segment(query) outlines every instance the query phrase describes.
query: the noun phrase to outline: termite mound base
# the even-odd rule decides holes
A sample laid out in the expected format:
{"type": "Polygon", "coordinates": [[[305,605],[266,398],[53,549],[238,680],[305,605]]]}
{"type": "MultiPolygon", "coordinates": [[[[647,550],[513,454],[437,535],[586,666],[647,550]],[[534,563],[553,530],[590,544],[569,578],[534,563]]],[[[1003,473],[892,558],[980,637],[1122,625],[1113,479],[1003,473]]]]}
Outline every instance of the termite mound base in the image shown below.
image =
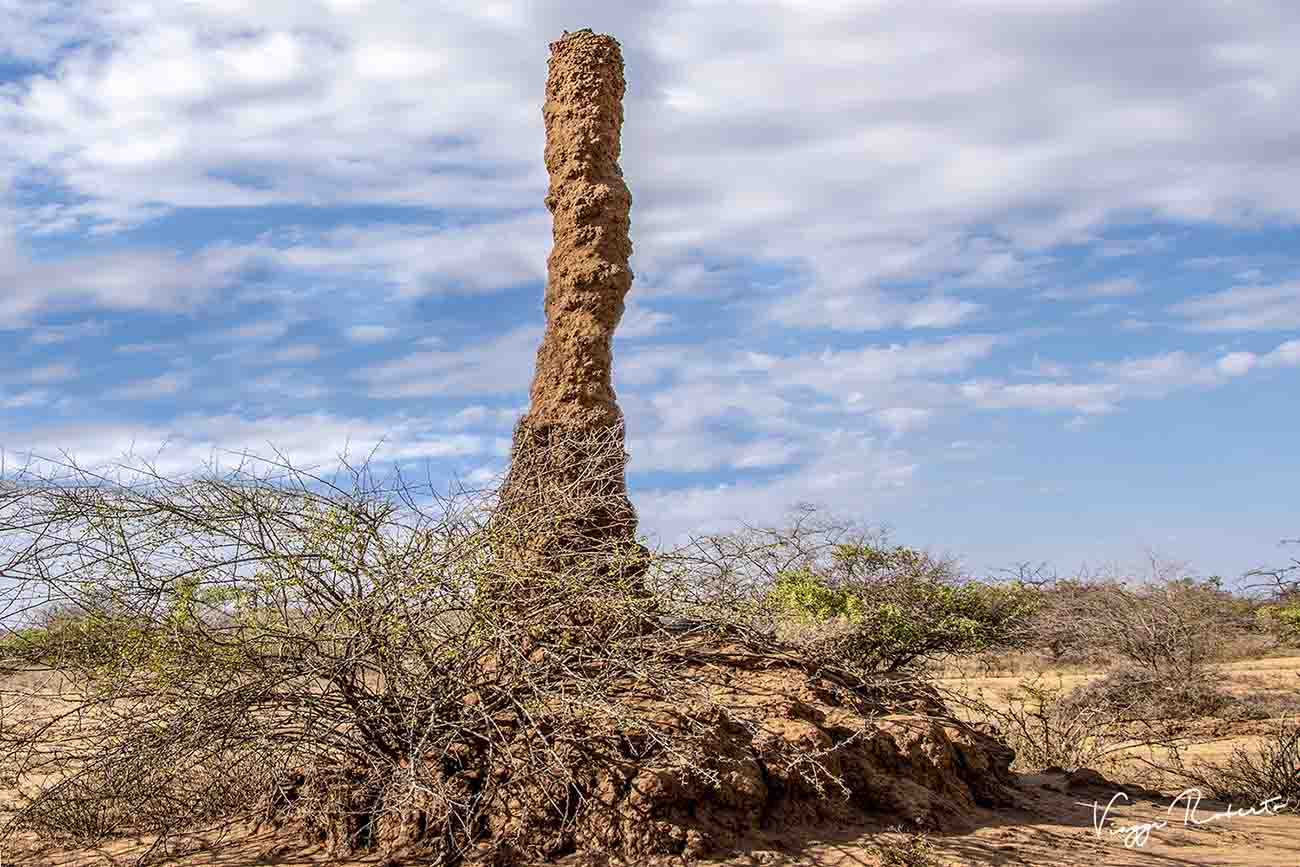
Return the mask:
{"type": "MultiPolygon", "coordinates": [[[[838,833],[895,824],[944,831],[967,831],[977,808],[1016,804],[1010,750],[987,734],[949,716],[930,691],[853,681],[781,650],[708,631],[695,636],[654,635],[637,639],[657,660],[637,674],[632,666],[619,689],[591,695],[580,682],[555,685],[570,700],[495,713],[491,723],[397,777],[378,782],[361,767],[297,775],[266,805],[263,818],[275,825],[294,824],[309,842],[327,845],[336,856],[374,850],[426,862],[507,865],[566,863],[684,864],[815,835],[818,829],[838,833]]],[[[474,700],[494,702],[487,688],[474,700]]]]}

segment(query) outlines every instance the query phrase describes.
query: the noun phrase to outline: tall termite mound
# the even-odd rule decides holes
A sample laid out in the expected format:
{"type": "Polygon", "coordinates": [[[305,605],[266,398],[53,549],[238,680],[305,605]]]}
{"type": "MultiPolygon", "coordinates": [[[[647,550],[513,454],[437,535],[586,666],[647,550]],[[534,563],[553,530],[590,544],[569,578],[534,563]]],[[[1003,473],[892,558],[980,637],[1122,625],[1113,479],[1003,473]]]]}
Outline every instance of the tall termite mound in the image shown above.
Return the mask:
{"type": "Polygon", "coordinates": [[[667,629],[652,614],[701,613],[693,594],[645,593],[645,551],[634,540],[636,520],[626,489],[623,419],[611,384],[611,341],[633,278],[628,266],[630,197],[617,163],[624,87],[618,42],[587,30],[566,34],[552,48],[545,107],[546,163],[552,180],[546,201],[555,218],[545,302],[546,327],[531,388],[531,406],[516,426],[510,466],[493,514],[490,557],[478,558],[481,540],[475,532],[470,561],[486,617],[460,618],[459,609],[413,634],[412,679],[428,697],[396,693],[375,715],[374,729],[399,746],[343,766],[314,766],[294,774],[267,799],[265,817],[273,824],[301,816],[298,822],[333,850],[421,851],[430,864],[679,863],[775,838],[804,837],[819,826],[838,832],[879,819],[947,829],[968,822],[978,809],[1013,802],[1012,752],[994,738],[951,716],[932,690],[904,680],[865,675],[840,651],[840,644],[788,642],[714,605],[700,619],[680,619],[667,629]]]}
{"type": "Polygon", "coordinates": [[[544,157],[550,180],[546,204],[553,216],[553,247],[549,260],[545,303],[547,329],[538,352],[529,409],[520,426],[536,431],[557,428],[585,430],[609,429],[621,425],[622,417],[612,386],[612,337],[624,311],[624,298],[632,286],[630,226],[631,196],[618,163],[625,86],[622,57],[617,40],[585,30],[569,34],[552,44],[543,115],[547,138],[544,157]]]}
{"type": "MultiPolygon", "coordinates": [[[[517,560],[551,573],[576,556],[605,557],[604,572],[626,578],[637,572],[645,552],[633,542],[637,519],[626,490],[623,417],[612,386],[612,340],[632,284],[630,226],[631,196],[618,163],[625,87],[620,45],[614,38],[585,29],[568,34],[552,44],[543,114],[546,133],[545,162],[551,183],[545,201],[553,217],[553,242],[544,301],[546,325],[530,390],[530,406],[514,431],[510,469],[501,491],[496,517],[500,534],[512,540],[508,546],[517,560]],[[611,559],[610,553],[621,549],[627,555],[611,559]]],[[[497,588],[516,594],[527,591],[527,576],[517,576],[513,586],[497,588]]]]}

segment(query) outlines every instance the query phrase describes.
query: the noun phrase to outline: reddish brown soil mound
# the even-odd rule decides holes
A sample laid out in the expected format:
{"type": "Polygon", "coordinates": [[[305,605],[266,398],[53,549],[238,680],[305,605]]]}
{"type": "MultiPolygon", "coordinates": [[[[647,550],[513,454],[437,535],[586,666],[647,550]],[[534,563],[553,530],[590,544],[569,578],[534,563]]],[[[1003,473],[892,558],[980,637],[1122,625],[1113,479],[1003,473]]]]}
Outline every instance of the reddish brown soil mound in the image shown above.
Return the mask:
{"type": "Polygon", "coordinates": [[[437,797],[395,800],[363,783],[364,775],[347,771],[299,776],[268,811],[269,817],[283,816],[297,799],[309,798],[326,807],[302,827],[314,842],[326,842],[339,854],[365,847],[444,859],[486,863],[548,862],[578,852],[606,853],[639,863],[661,855],[686,860],[736,849],[747,837],[795,828],[835,827],[839,831],[880,819],[917,827],[965,831],[976,808],[1015,803],[1011,751],[990,737],[944,715],[934,697],[922,694],[886,713],[875,690],[850,687],[788,659],[764,658],[739,648],[719,647],[681,673],[694,690],[670,703],[629,692],[621,698],[627,710],[625,727],[593,724],[585,738],[547,739],[547,725],[525,726],[503,719],[496,749],[467,749],[444,767],[437,797]],[[458,832],[446,833],[448,813],[459,811],[458,832]],[[528,759],[542,753],[549,759],[540,765],[528,759]],[[478,811],[462,810],[477,801],[478,811]]]}

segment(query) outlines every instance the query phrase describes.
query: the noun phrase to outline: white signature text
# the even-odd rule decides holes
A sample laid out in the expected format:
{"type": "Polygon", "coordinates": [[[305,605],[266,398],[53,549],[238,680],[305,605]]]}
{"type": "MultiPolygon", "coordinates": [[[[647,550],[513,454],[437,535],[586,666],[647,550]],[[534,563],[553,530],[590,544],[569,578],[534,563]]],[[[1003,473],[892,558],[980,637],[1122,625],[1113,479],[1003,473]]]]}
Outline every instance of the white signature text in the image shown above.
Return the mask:
{"type": "Polygon", "coordinates": [[[1189,788],[1179,793],[1169,805],[1164,819],[1128,824],[1119,823],[1110,815],[1120,798],[1127,802],[1128,796],[1123,792],[1117,792],[1104,807],[1098,802],[1092,802],[1094,832],[1099,837],[1122,837],[1126,848],[1140,848],[1148,842],[1153,832],[1181,823],[1185,827],[1202,826],[1237,818],[1264,815],[1275,815],[1288,809],[1291,805],[1280,796],[1268,798],[1250,807],[1236,808],[1230,803],[1225,810],[1209,813],[1199,813],[1203,793],[1199,788],[1189,788]]]}

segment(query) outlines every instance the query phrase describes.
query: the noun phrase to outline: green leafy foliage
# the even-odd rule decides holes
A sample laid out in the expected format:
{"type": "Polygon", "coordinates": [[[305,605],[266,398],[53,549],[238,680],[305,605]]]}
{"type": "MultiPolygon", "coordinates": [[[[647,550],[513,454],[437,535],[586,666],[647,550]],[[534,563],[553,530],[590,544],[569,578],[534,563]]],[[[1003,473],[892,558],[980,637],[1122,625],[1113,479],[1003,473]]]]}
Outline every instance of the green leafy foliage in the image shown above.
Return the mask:
{"type": "Polygon", "coordinates": [[[1286,603],[1266,605],[1259,610],[1258,614],[1261,624],[1265,630],[1276,635],[1284,641],[1291,643],[1300,642],[1300,599],[1286,603]]]}
{"type": "Polygon", "coordinates": [[[863,613],[862,601],[859,596],[845,589],[831,586],[821,577],[806,569],[780,573],[769,596],[769,603],[793,619],[806,623],[821,623],[837,618],[845,618],[852,622],[860,618],[863,613]]]}
{"type": "Polygon", "coordinates": [[[825,641],[825,647],[855,666],[874,672],[895,672],[945,655],[972,653],[1015,644],[1022,636],[1024,625],[1039,604],[1036,591],[1020,583],[992,585],[961,581],[953,565],[913,549],[856,544],[836,546],[829,569],[820,572],[811,567],[779,573],[767,601],[779,613],[797,622],[820,624],[838,621],[849,628],[825,641]]]}

